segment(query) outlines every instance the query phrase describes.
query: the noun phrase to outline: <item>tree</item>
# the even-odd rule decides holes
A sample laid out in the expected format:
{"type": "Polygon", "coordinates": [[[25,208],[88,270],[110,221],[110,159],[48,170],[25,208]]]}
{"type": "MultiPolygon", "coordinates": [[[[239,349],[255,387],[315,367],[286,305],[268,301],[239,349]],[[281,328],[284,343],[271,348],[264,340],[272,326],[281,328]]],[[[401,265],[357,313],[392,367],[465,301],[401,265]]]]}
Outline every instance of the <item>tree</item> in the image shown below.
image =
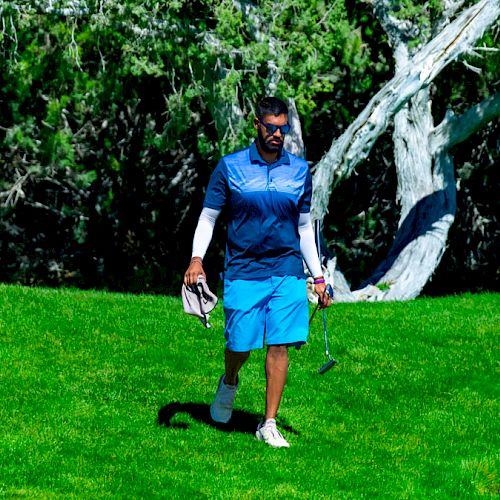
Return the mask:
{"type": "Polygon", "coordinates": [[[1,2],[0,112],[2,125],[0,141],[1,279],[30,283],[100,286],[131,290],[164,290],[169,281],[175,290],[184,264],[177,257],[188,254],[192,227],[200,207],[204,187],[220,153],[247,143],[253,134],[250,122],[241,118],[250,114],[256,99],[270,88],[286,97],[289,93],[302,115],[314,105],[314,92],[331,87],[338,70],[330,53],[340,50],[350,29],[342,2],[330,6],[322,2],[282,2],[279,17],[270,2],[256,10],[250,2],[221,0],[151,2],[144,0],[69,1],[39,1],[33,2],[1,2]],[[167,261],[178,262],[177,266],[166,266],[167,261]],[[320,36],[325,29],[328,43],[320,36]]]}
{"type": "Polygon", "coordinates": [[[401,204],[401,213],[398,232],[387,257],[362,287],[351,294],[333,259],[327,265],[331,274],[336,276],[337,294],[341,300],[384,300],[413,298],[419,294],[439,263],[444,251],[449,228],[454,219],[456,202],[452,160],[450,149],[500,114],[500,94],[496,94],[484,100],[459,117],[449,113],[438,127],[434,127],[429,95],[429,85],[445,66],[463,54],[471,51],[473,46],[500,15],[499,1],[484,0],[466,9],[454,22],[449,24],[449,17],[460,5],[452,2],[435,25],[435,37],[431,29],[419,44],[410,45],[422,31],[416,23],[408,19],[399,19],[392,15],[392,3],[384,1],[373,1],[374,10],[389,36],[396,60],[395,76],[370,102],[363,112],[332,146],[330,150],[318,165],[314,177],[314,215],[320,219],[324,218],[335,176],[339,179],[351,173],[355,166],[367,157],[374,142],[386,128],[390,119],[394,117],[395,160],[398,176],[398,194],[401,204]]]}
{"type": "MultiPolygon", "coordinates": [[[[328,208],[332,184],[320,180],[320,171],[336,171],[328,156],[314,166],[335,135],[345,138],[365,106],[373,107],[372,94],[390,78],[389,49],[384,45],[379,22],[344,1],[268,0],[181,0],[161,2],[142,0],[0,2],[0,42],[3,57],[0,61],[0,201],[0,245],[2,265],[0,279],[30,283],[56,284],[60,283],[136,291],[175,291],[185,264],[178,256],[189,254],[191,237],[209,175],[221,154],[250,142],[253,132],[249,117],[259,96],[271,92],[289,100],[294,131],[287,144],[301,155],[305,148],[315,172],[318,195],[326,187],[325,203],[328,208]]],[[[398,18],[408,17],[421,30],[408,43],[408,59],[421,53],[430,37],[427,19],[436,20],[440,12],[436,6],[427,17],[407,3],[398,18]]],[[[392,99],[381,126],[371,135],[362,154],[344,163],[351,167],[365,158],[378,135],[414,94],[406,88],[405,100],[392,99]]],[[[219,263],[223,246],[216,242],[207,258],[219,263]]],[[[404,88],[404,70],[396,67],[396,76],[404,88]]],[[[378,17],[384,25],[382,13],[391,7],[381,2],[378,17]]],[[[328,224],[327,208],[319,215],[328,224]]],[[[434,73],[424,86],[435,80],[434,73]]],[[[346,295],[353,298],[346,284],[346,295]]]]}
{"type": "Polygon", "coordinates": [[[1,278],[25,283],[70,284],[81,286],[106,286],[114,289],[147,290],[173,282],[178,270],[166,268],[163,256],[179,252],[174,244],[184,238],[175,238],[167,245],[179,222],[186,219],[194,190],[207,179],[193,175],[196,158],[189,145],[197,140],[196,134],[186,133],[197,118],[188,108],[199,93],[183,54],[176,51],[175,40],[179,41],[187,54],[196,51],[197,39],[189,23],[198,15],[208,18],[200,4],[170,5],[123,2],[40,2],[29,3],[2,2],[2,70],[0,78],[2,135],[0,143],[1,195],[1,278]],[[171,219],[164,216],[169,211],[175,216],[171,219]]]}

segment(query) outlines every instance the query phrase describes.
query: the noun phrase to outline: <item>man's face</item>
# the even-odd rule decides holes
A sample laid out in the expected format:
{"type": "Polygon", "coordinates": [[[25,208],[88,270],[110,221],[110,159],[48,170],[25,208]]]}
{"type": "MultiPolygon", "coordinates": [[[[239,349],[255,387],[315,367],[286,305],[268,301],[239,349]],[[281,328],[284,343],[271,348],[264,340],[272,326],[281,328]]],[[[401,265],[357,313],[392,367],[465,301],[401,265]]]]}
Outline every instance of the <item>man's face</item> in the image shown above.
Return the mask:
{"type": "Polygon", "coordinates": [[[257,117],[254,122],[254,125],[258,132],[258,142],[262,150],[268,153],[280,153],[284,142],[284,135],[278,127],[273,134],[270,130],[266,129],[266,125],[274,125],[280,127],[288,124],[288,116],[285,114],[281,114],[277,116],[271,115],[265,115],[260,121],[257,117]]]}

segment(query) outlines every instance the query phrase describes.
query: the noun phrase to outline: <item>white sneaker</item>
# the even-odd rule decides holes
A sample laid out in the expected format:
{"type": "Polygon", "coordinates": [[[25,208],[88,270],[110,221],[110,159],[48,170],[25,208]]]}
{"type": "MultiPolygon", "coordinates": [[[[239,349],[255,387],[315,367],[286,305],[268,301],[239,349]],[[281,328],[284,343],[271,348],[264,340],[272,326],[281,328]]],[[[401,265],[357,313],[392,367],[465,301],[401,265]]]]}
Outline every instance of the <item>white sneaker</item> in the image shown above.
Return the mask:
{"type": "Polygon", "coordinates": [[[262,422],[257,426],[256,436],[259,441],[263,441],[272,447],[277,448],[286,447],[286,448],[290,447],[289,443],[285,439],[276,427],[276,423],[274,419],[269,419],[262,423],[262,422]]]}
{"type": "Polygon", "coordinates": [[[221,423],[227,423],[231,418],[236,392],[238,387],[238,383],[235,385],[226,385],[224,382],[224,375],[222,375],[219,381],[218,387],[213,401],[210,407],[211,418],[216,422],[221,423]]]}

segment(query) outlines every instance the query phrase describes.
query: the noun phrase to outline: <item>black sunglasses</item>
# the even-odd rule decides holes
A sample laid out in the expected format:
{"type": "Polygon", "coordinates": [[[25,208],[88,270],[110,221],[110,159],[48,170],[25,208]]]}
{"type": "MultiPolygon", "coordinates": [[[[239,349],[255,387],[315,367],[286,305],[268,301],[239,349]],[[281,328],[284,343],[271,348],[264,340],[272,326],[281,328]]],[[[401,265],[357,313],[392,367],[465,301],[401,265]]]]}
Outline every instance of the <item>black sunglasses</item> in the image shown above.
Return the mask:
{"type": "Polygon", "coordinates": [[[260,120],[258,120],[261,125],[263,125],[268,133],[273,135],[279,129],[281,134],[284,135],[288,133],[290,131],[291,127],[288,123],[284,125],[279,126],[277,125],[265,123],[260,120]]]}

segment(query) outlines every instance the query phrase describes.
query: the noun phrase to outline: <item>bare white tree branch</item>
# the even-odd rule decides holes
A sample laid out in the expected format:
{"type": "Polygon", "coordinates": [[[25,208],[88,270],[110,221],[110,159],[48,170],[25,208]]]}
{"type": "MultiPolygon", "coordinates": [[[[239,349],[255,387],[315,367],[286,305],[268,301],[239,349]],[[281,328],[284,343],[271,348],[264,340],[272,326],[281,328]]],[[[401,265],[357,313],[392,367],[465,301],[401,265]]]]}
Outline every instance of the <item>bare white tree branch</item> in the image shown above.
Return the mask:
{"type": "Polygon", "coordinates": [[[476,4],[465,10],[458,18],[414,55],[410,63],[400,70],[370,101],[363,111],[338,139],[334,141],[331,147],[318,164],[313,179],[314,192],[313,209],[313,216],[322,220],[327,212],[331,192],[337,181],[351,174],[355,167],[366,158],[377,138],[384,132],[395,113],[400,110],[411,97],[422,88],[428,86],[441,70],[472,46],[495,21],[500,14],[500,0],[482,0],[476,4]]]}
{"type": "Polygon", "coordinates": [[[434,155],[444,149],[448,150],[467,139],[474,133],[486,124],[496,118],[500,116],[500,91],[482,101],[460,116],[456,116],[450,113],[445,118],[433,131],[430,140],[431,150],[434,155]]]}

